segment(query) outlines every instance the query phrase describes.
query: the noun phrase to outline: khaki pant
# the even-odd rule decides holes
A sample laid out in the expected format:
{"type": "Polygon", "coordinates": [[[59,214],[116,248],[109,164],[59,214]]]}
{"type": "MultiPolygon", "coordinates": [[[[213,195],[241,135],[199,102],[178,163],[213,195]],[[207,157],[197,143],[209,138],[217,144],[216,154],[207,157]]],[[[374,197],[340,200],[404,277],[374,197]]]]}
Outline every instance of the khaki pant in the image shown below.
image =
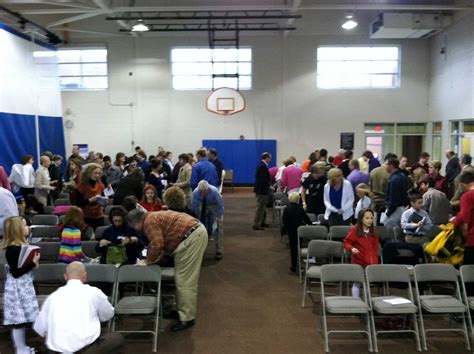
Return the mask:
{"type": "Polygon", "coordinates": [[[200,225],[196,230],[189,235],[186,239],[181,242],[173,253],[175,264],[175,278],[177,302],[177,308],[179,315],[181,321],[189,321],[195,319],[196,313],[199,277],[203,255],[206,249],[208,241],[208,237],[206,229],[204,225],[200,225]]]}
{"type": "Polygon", "coordinates": [[[257,203],[255,215],[254,222],[253,226],[258,227],[262,226],[265,222],[266,216],[266,205],[268,197],[267,195],[257,195],[257,203]]]}

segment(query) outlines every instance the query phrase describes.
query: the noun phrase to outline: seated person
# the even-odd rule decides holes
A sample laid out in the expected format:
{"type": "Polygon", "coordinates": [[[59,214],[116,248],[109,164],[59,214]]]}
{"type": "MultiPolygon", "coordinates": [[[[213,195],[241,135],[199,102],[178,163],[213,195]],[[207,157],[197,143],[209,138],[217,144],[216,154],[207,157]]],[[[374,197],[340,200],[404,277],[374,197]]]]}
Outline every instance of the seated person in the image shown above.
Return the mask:
{"type": "Polygon", "coordinates": [[[131,195],[124,198],[121,204],[122,207],[128,212],[135,209],[138,209],[143,211],[146,212],[146,209],[141,206],[138,202],[138,200],[135,196],[131,195]]]}
{"type": "Polygon", "coordinates": [[[132,228],[125,222],[126,214],[125,210],[120,207],[112,209],[109,215],[109,219],[111,223],[111,226],[104,230],[102,237],[96,245],[96,251],[101,254],[100,263],[105,264],[109,263],[111,264],[116,263],[108,259],[108,250],[111,245],[114,246],[125,247],[127,259],[124,263],[127,264],[135,264],[137,259],[141,258],[140,253],[144,247],[142,242],[136,230],[132,228]]]}
{"type": "Polygon", "coordinates": [[[61,235],[61,242],[58,260],[58,262],[69,263],[76,261],[90,261],[90,258],[85,255],[82,250],[81,237],[81,231],[84,226],[84,219],[82,210],[78,207],[75,206],[70,208],[65,218],[61,235]]]}
{"type": "Polygon", "coordinates": [[[110,320],[114,315],[114,309],[103,292],[97,288],[85,284],[87,279],[86,267],[78,262],[73,262],[67,266],[64,276],[67,284],[48,296],[33,326],[34,330],[41,336],[46,338],[46,345],[49,350],[64,353],[71,353],[81,351],[81,353],[117,353],[123,343],[123,337],[117,333],[107,333],[101,337],[101,323],[110,320]]]}
{"type": "Polygon", "coordinates": [[[433,225],[430,217],[427,211],[422,209],[423,205],[423,197],[419,194],[413,194],[409,196],[411,208],[403,212],[401,219],[401,226],[405,235],[405,241],[409,243],[414,243],[422,245],[429,241],[426,235],[426,231],[433,225]]]}
{"type": "Polygon", "coordinates": [[[157,193],[156,188],[152,185],[149,184],[145,186],[142,200],[139,203],[145,210],[151,212],[156,211],[160,211],[162,208],[161,200],[157,197],[157,193]]]}

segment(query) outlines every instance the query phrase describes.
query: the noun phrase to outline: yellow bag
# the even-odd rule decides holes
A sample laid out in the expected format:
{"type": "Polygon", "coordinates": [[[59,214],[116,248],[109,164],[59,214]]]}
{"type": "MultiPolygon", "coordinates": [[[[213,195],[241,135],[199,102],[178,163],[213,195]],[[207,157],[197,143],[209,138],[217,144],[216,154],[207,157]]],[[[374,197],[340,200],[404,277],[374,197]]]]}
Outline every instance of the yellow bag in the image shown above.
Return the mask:
{"type": "Polygon", "coordinates": [[[464,240],[461,229],[456,229],[452,223],[445,225],[441,225],[442,230],[433,240],[433,241],[426,245],[424,249],[426,253],[432,256],[436,256],[439,263],[457,265],[461,264],[463,262],[464,250],[464,240]]]}
{"type": "Polygon", "coordinates": [[[443,248],[445,244],[454,231],[454,226],[452,223],[448,223],[450,224],[440,226],[442,230],[431,242],[426,244],[424,248],[424,251],[428,254],[432,256],[437,256],[439,251],[443,248]]]}

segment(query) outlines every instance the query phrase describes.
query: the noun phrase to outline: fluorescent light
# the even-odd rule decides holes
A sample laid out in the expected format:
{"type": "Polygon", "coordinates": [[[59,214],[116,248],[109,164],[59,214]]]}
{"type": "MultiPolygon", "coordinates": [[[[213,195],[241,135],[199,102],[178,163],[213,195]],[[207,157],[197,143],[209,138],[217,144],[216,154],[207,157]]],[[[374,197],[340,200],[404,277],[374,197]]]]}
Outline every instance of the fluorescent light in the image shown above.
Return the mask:
{"type": "Polygon", "coordinates": [[[138,32],[142,32],[149,31],[149,27],[143,23],[143,20],[138,20],[137,24],[136,24],[132,27],[131,31],[138,32]]]}
{"type": "Polygon", "coordinates": [[[354,29],[358,24],[357,22],[353,20],[353,15],[347,15],[346,18],[346,20],[341,26],[343,29],[348,30],[354,29]]]}

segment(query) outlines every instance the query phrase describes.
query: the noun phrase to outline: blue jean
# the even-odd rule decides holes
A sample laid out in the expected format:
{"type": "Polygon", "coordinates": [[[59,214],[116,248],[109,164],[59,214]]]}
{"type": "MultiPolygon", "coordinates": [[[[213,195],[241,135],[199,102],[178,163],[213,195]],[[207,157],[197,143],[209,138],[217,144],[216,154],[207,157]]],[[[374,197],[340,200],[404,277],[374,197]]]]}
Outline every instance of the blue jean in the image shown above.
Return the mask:
{"type": "Polygon", "coordinates": [[[216,253],[223,253],[223,224],[220,218],[217,218],[215,212],[212,207],[207,207],[205,228],[206,227],[209,237],[213,237],[215,241],[216,253]],[[216,229],[213,233],[213,227],[216,223],[216,229]]]}

